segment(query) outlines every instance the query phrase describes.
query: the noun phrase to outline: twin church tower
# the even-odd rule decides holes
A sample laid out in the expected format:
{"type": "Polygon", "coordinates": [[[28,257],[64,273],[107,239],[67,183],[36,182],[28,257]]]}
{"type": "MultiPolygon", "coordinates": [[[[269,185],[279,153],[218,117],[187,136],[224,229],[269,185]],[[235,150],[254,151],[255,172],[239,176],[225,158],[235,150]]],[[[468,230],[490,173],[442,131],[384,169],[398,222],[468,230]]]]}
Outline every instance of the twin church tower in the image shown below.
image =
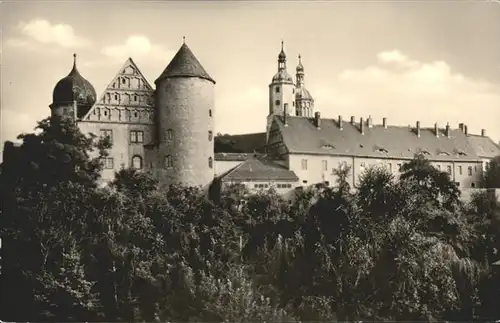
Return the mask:
{"type": "MultiPolygon", "coordinates": [[[[94,87],[79,72],[76,65],[76,54],[72,70],[69,75],[59,81],[53,90],[53,102],[50,106],[52,115],[73,118],[83,133],[90,132],[110,137],[113,144],[109,157],[104,162],[103,179],[110,180],[119,169],[131,167],[137,169],[154,171],[165,183],[182,183],[186,185],[206,186],[213,181],[215,174],[214,145],[215,108],[214,103],[214,79],[209,75],[189,48],[184,42],[171,61],[155,82],[156,89],[153,89],[130,57],[101,95],[97,97],[94,87]]],[[[281,42],[281,51],[278,56],[278,70],[269,86],[269,121],[273,115],[281,115],[285,113],[292,116],[312,117],[314,112],[314,100],[304,85],[304,69],[300,56],[296,72],[296,84],[286,70],[287,58],[281,42]]]]}

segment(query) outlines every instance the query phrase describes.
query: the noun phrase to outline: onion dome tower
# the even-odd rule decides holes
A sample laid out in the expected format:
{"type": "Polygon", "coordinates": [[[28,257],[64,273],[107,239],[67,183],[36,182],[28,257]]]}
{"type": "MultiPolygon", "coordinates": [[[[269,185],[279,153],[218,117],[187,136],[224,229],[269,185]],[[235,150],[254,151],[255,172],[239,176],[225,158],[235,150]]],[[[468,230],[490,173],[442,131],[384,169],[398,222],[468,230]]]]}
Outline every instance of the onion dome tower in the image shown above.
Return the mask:
{"type": "Polygon", "coordinates": [[[296,89],[295,93],[296,109],[296,115],[311,118],[314,114],[314,100],[309,91],[305,88],[304,81],[305,77],[304,68],[302,64],[301,56],[299,53],[298,59],[299,57],[299,62],[296,68],[296,89]]]}
{"type": "Polygon", "coordinates": [[[96,101],[96,92],[92,84],[81,75],[78,70],[76,64],[76,54],[73,54],[74,61],[73,63],[73,67],[69,74],[57,83],[53,91],[53,101],[50,106],[52,116],[63,116],[75,119],[76,120],[83,117],[91,108],[96,101]]]}
{"type": "Polygon", "coordinates": [[[269,114],[267,120],[267,126],[266,131],[268,135],[272,121],[274,115],[282,116],[285,112],[285,105],[287,108],[286,114],[295,115],[295,87],[292,76],[287,71],[286,61],[288,60],[284,50],[284,43],[282,40],[281,45],[281,50],[278,56],[278,71],[273,77],[271,82],[269,85],[269,114]]]}
{"type": "Polygon", "coordinates": [[[157,114],[156,124],[157,130],[157,168],[162,182],[169,184],[181,184],[187,186],[199,186],[206,187],[214,180],[214,140],[213,136],[214,126],[214,88],[215,82],[209,75],[184,41],[182,45],[164,71],[155,81],[156,87],[155,95],[157,114]]]}

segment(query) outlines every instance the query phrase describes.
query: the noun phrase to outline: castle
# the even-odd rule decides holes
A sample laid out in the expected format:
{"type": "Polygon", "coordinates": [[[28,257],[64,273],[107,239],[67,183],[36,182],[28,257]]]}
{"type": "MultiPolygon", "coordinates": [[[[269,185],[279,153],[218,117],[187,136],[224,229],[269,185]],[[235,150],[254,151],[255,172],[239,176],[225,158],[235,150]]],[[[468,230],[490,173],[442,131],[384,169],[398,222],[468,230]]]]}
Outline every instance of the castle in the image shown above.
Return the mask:
{"type": "Polygon", "coordinates": [[[272,187],[284,194],[297,188],[321,183],[328,186],[336,185],[334,171],[343,162],[351,167],[350,184],[355,186],[361,172],[372,164],[382,165],[396,174],[403,163],[413,158],[416,153],[422,153],[438,168],[449,173],[451,177],[462,188],[480,187],[482,175],[489,160],[500,154],[500,148],[482,131],[481,135],[470,134],[463,123],[453,130],[448,123],[443,129],[436,124],[431,128],[421,127],[419,120],[412,127],[390,126],[384,117],[381,124],[375,124],[371,117],[345,120],[340,116],[334,119],[324,118],[315,109],[313,95],[305,88],[305,70],[299,55],[295,81],[287,70],[287,59],[282,42],[278,60],[278,68],[269,85],[269,111],[265,132],[241,135],[214,135],[214,87],[216,83],[184,42],[176,54],[152,87],[131,58],[126,61],[101,95],[97,97],[94,87],[78,72],[75,55],[72,71],[57,83],[53,92],[53,101],[50,107],[52,115],[65,116],[74,119],[83,133],[92,133],[109,137],[113,144],[109,156],[103,160],[103,180],[110,181],[118,169],[131,167],[138,170],[152,171],[164,182],[207,187],[216,179],[224,185],[242,183],[253,191],[272,187]]]}

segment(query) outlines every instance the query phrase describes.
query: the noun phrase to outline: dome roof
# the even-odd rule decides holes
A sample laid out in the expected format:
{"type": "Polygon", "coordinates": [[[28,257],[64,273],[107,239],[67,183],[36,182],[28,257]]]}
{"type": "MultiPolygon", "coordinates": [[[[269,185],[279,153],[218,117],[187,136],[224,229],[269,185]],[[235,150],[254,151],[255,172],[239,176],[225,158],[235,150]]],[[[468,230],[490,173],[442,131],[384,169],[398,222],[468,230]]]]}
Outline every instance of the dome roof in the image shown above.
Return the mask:
{"type": "Polygon", "coordinates": [[[208,80],[215,84],[215,82],[205,70],[193,53],[185,43],[184,43],[175,55],[169,64],[155,82],[156,83],[160,81],[165,78],[182,77],[196,77],[208,80]]]}
{"type": "Polygon", "coordinates": [[[72,103],[73,101],[77,101],[78,113],[79,116],[84,115],[94,104],[96,100],[96,92],[92,84],[81,75],[77,69],[76,64],[76,54],[74,54],[74,62],[73,67],[69,74],[57,83],[53,91],[53,105],[72,103]]]}
{"type": "Polygon", "coordinates": [[[280,70],[273,76],[272,81],[274,83],[289,83],[293,84],[293,80],[292,76],[289,75],[287,71],[283,69],[284,70],[280,70]]]}
{"type": "Polygon", "coordinates": [[[309,100],[313,100],[313,98],[309,91],[304,87],[300,87],[298,88],[297,88],[295,96],[296,96],[296,99],[302,99],[309,100]]]}

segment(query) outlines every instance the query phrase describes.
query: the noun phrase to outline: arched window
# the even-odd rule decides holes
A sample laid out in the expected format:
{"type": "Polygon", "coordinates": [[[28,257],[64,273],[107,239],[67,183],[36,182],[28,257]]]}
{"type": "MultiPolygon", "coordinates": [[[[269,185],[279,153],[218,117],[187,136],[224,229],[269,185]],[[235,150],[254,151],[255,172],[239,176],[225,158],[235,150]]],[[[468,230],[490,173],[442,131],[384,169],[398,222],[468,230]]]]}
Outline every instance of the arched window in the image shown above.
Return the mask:
{"type": "Polygon", "coordinates": [[[166,137],[167,140],[172,140],[173,138],[173,133],[172,129],[167,129],[166,135],[167,139],[166,137]]]}
{"type": "Polygon", "coordinates": [[[168,154],[165,158],[165,167],[168,168],[172,168],[173,166],[173,157],[169,155],[168,154]]]}
{"type": "Polygon", "coordinates": [[[140,156],[137,155],[132,157],[132,168],[137,170],[142,169],[143,165],[143,161],[141,156],[140,156]]]}
{"type": "Polygon", "coordinates": [[[212,157],[209,157],[208,162],[209,168],[213,168],[213,161],[212,157]]]}
{"type": "Polygon", "coordinates": [[[275,103],[276,106],[280,105],[280,100],[276,100],[275,103]]]}
{"type": "Polygon", "coordinates": [[[211,131],[209,131],[208,134],[208,140],[211,141],[212,141],[213,136],[213,132],[211,131]]]}

